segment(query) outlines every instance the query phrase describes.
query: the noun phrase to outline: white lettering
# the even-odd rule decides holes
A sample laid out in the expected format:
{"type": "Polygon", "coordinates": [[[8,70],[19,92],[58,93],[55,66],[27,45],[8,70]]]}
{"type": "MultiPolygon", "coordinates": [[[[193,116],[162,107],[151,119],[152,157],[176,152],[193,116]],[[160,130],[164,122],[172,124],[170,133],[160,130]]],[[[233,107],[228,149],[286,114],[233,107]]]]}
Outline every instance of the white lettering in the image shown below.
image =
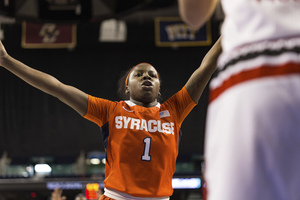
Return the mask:
{"type": "Polygon", "coordinates": [[[171,128],[172,130],[171,131],[174,136],[174,123],[173,122],[169,123],[171,124],[171,128]]]}
{"type": "Polygon", "coordinates": [[[157,128],[159,132],[163,133],[164,132],[161,125],[161,121],[157,121],[157,128]]]}
{"type": "Polygon", "coordinates": [[[149,120],[148,123],[148,131],[151,132],[156,132],[157,131],[157,127],[155,125],[153,128],[152,124],[157,125],[157,121],[155,120],[149,120]]]}
{"type": "Polygon", "coordinates": [[[167,134],[171,134],[171,130],[170,123],[163,123],[162,126],[164,130],[165,133],[167,134]]]}
{"type": "Polygon", "coordinates": [[[148,131],[147,125],[147,121],[144,119],[142,119],[142,121],[140,129],[141,130],[145,129],[143,130],[148,131]]]}
{"type": "Polygon", "coordinates": [[[181,24],[175,24],[169,25],[165,27],[165,31],[167,32],[168,39],[171,41],[184,39],[191,40],[195,40],[196,36],[196,34],[197,30],[190,28],[188,25],[180,23],[181,24]]]}
{"type": "Polygon", "coordinates": [[[128,125],[131,119],[130,117],[126,118],[128,117],[123,116],[124,124],[124,128],[128,128],[128,125]]]}
{"type": "Polygon", "coordinates": [[[115,119],[116,127],[117,129],[121,129],[122,127],[122,120],[121,122],[122,116],[116,116],[115,119]]]}
{"type": "Polygon", "coordinates": [[[134,117],[131,121],[131,124],[130,129],[134,129],[139,130],[140,128],[140,120],[138,119],[134,119],[134,117]],[[135,127],[137,128],[134,128],[135,127]]]}
{"type": "Polygon", "coordinates": [[[126,129],[139,130],[143,130],[151,133],[156,132],[164,133],[166,134],[170,134],[174,135],[174,123],[172,122],[164,122],[163,124],[161,120],[149,120],[132,118],[124,116],[116,116],[115,119],[115,125],[117,129],[122,129],[122,128],[126,129]]]}

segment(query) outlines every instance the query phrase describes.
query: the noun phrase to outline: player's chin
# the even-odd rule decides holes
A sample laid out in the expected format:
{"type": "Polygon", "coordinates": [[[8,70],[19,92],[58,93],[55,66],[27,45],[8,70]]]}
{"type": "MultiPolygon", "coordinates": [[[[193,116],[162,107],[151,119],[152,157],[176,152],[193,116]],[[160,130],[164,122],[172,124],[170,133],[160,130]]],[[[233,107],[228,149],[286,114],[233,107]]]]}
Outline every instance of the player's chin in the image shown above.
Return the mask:
{"type": "Polygon", "coordinates": [[[154,90],[143,90],[142,93],[142,95],[144,98],[151,99],[155,98],[157,95],[158,94],[155,94],[154,90]]]}
{"type": "Polygon", "coordinates": [[[142,88],[142,91],[140,92],[145,93],[150,93],[150,94],[154,93],[154,92],[153,88],[142,88]]]}

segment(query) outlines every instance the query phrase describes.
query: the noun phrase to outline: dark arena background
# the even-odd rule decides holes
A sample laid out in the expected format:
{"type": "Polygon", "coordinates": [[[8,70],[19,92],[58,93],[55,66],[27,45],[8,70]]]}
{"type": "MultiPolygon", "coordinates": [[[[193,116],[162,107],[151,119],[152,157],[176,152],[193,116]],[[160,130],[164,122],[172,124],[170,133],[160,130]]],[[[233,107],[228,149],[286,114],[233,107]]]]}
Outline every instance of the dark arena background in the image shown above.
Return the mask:
{"type": "MultiPolygon", "coordinates": [[[[204,56],[219,36],[222,13],[219,7],[208,23],[199,32],[190,29],[179,19],[177,0],[128,1],[122,0],[70,0],[66,1],[36,0],[0,0],[0,38],[11,56],[36,69],[49,73],[62,82],[74,86],[91,95],[115,101],[119,100],[117,83],[123,71],[141,62],[151,63],[158,71],[162,80],[162,102],[182,88],[192,73],[201,63],[204,56]]],[[[96,199],[95,191],[102,190],[105,164],[105,156],[100,129],[97,125],[85,119],[57,99],[30,86],[3,68],[0,68],[0,200],[50,199],[52,191],[57,187],[62,188],[67,199],[71,200],[81,193],[88,199],[96,199]]],[[[180,142],[179,151],[173,182],[174,192],[171,200],[202,200],[202,179],[205,120],[208,100],[208,88],[206,88],[198,104],[184,121],[181,128],[183,134],[180,142]]]]}

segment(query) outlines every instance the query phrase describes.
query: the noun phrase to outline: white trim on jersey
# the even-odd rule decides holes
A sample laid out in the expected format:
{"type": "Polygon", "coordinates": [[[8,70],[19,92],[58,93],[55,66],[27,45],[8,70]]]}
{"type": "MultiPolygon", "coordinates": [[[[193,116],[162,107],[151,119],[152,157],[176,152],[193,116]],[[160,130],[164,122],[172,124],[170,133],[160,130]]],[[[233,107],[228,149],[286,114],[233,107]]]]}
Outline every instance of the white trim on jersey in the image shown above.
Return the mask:
{"type": "Polygon", "coordinates": [[[119,191],[107,188],[104,188],[104,195],[110,198],[112,198],[116,200],[168,200],[171,198],[167,197],[157,197],[153,198],[145,197],[135,197],[125,193],[119,192],[119,191]]]}
{"type": "Polygon", "coordinates": [[[232,76],[241,72],[257,68],[263,65],[267,65],[271,67],[277,67],[288,62],[291,62],[300,63],[300,59],[296,52],[286,52],[288,53],[284,53],[281,55],[272,57],[264,55],[261,55],[255,58],[250,60],[240,61],[239,62],[235,64],[230,66],[230,68],[220,72],[217,78],[215,78],[211,81],[210,88],[210,89],[214,89],[221,86],[225,80],[227,80],[232,76]]]}
{"type": "Polygon", "coordinates": [[[275,51],[279,51],[284,48],[287,49],[293,49],[297,47],[300,47],[300,36],[298,37],[288,38],[276,40],[269,41],[265,41],[246,45],[239,48],[229,53],[225,54],[226,55],[222,54],[221,55],[218,61],[218,68],[223,71],[224,66],[231,61],[234,60],[251,53],[257,53],[262,52],[266,50],[275,51]]]}
{"type": "Polygon", "coordinates": [[[300,58],[298,53],[293,51],[294,48],[300,48],[300,37],[295,38],[283,39],[272,41],[265,41],[261,43],[257,43],[249,45],[247,45],[232,52],[232,54],[221,57],[218,62],[218,67],[219,73],[217,77],[213,78],[209,86],[211,90],[215,89],[221,86],[223,82],[229,79],[230,77],[240,73],[240,72],[255,69],[261,66],[265,65],[277,67],[286,63],[291,62],[300,63],[300,58]],[[280,52],[274,56],[262,53],[265,51],[280,52]],[[246,57],[251,54],[258,54],[256,57],[247,59],[241,59],[242,57],[246,57]],[[236,60],[238,61],[230,65],[230,67],[227,66],[232,60],[236,60]],[[226,65],[226,69],[224,69],[226,65]],[[282,50],[285,49],[285,51],[282,50]]]}

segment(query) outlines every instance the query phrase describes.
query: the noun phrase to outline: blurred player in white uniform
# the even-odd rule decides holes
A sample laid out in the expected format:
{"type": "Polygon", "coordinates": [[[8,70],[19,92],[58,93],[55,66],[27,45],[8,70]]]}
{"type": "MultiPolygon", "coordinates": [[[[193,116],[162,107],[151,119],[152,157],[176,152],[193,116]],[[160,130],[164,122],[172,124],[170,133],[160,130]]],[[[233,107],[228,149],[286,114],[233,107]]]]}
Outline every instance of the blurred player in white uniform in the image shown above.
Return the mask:
{"type": "MultiPolygon", "coordinates": [[[[300,0],[221,0],[225,18],[221,31],[223,52],[218,62],[218,70],[215,77],[210,81],[210,101],[208,109],[205,145],[205,160],[206,164],[205,177],[207,185],[207,200],[252,200],[256,199],[269,200],[298,200],[300,196],[300,70],[300,0]]],[[[180,12],[183,19],[192,26],[197,27],[201,26],[212,14],[217,2],[212,0],[179,0],[180,12]]]]}

